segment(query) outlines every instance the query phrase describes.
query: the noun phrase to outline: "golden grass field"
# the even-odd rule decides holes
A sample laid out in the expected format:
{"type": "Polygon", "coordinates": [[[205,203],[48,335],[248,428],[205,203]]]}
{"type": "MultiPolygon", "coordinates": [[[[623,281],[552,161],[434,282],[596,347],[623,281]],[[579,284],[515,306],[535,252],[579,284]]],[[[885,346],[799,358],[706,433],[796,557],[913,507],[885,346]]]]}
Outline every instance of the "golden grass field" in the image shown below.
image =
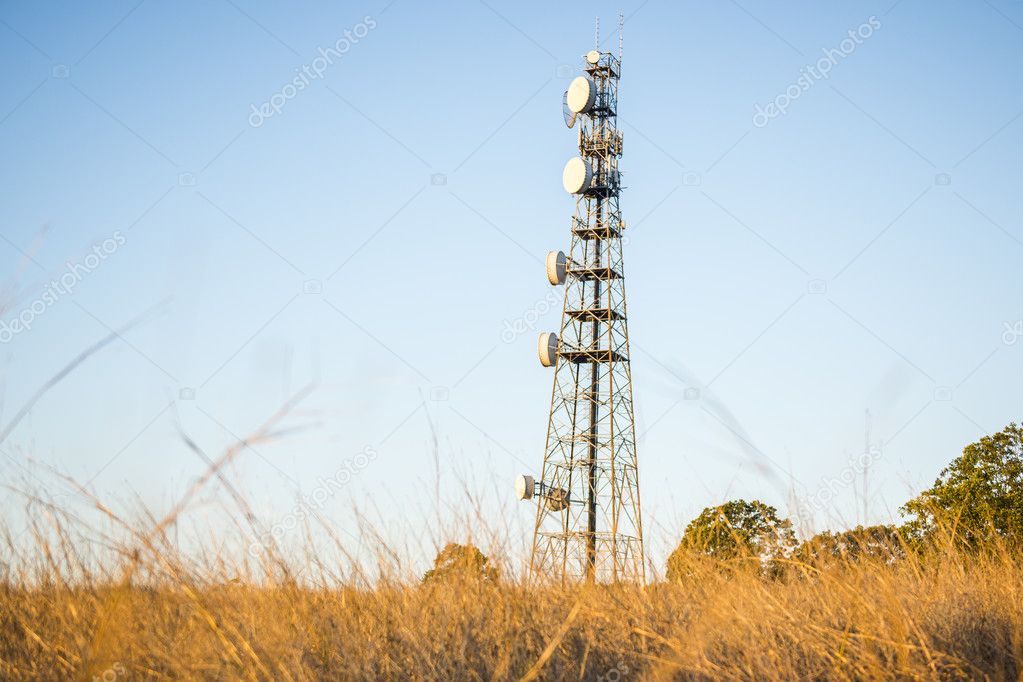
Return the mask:
{"type": "Polygon", "coordinates": [[[471,527],[502,574],[459,571],[423,582],[423,568],[407,561],[370,527],[370,565],[354,556],[327,520],[295,530],[300,545],[285,551],[275,540],[251,544],[262,535],[256,516],[226,476],[226,468],[248,445],[269,439],[273,421],[208,464],[208,469],[165,514],[118,512],[65,476],[57,476],[76,491],[74,500],[9,488],[24,500],[28,529],[17,532],[7,516],[0,523],[0,680],[598,680],[1023,680],[1023,559],[1018,546],[995,541],[968,553],[941,528],[925,544],[857,559],[795,553],[767,572],[748,555],[732,562],[682,553],[678,583],[654,580],[648,585],[541,586],[528,584],[506,555],[511,531],[491,532],[479,512],[459,522],[462,534],[471,527]],[[199,535],[189,551],[179,548],[176,526],[183,514],[225,495],[236,513],[219,504],[220,525],[237,525],[240,549],[218,534],[199,535]],[[221,495],[201,497],[212,482],[220,482],[221,495]],[[335,560],[314,537],[337,549],[335,560]]]}
{"type": "Polygon", "coordinates": [[[1003,550],[970,555],[939,549],[890,564],[879,561],[840,561],[818,567],[791,563],[780,578],[765,578],[741,566],[695,559],[685,584],[530,588],[517,580],[383,580],[364,588],[325,579],[258,581],[253,578],[225,579],[235,568],[212,555],[203,562],[175,554],[159,532],[136,533],[134,545],[118,547],[122,560],[116,570],[87,569],[89,559],[72,549],[71,534],[60,525],[50,540],[40,537],[31,557],[6,544],[0,591],[0,680],[361,680],[365,679],[466,680],[738,680],[1023,679],[1023,570],[1018,556],[1003,550]]]}

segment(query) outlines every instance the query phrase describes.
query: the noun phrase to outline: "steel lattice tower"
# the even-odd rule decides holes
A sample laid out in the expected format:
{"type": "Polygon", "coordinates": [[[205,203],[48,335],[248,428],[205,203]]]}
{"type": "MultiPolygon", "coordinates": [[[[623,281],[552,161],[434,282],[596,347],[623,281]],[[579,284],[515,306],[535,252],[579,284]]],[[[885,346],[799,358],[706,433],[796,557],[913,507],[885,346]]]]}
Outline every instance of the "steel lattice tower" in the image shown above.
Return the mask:
{"type": "Polygon", "coordinates": [[[593,51],[585,56],[584,75],[575,80],[566,95],[566,123],[578,125],[579,158],[570,161],[565,170],[565,188],[576,195],[576,210],[571,222],[571,245],[568,255],[553,251],[548,257],[548,276],[552,284],[566,284],[560,334],[540,336],[541,362],[555,369],[545,456],[539,482],[527,476],[519,479],[520,498],[536,498],[537,510],[530,568],[533,578],[560,581],[645,581],[645,574],[626,307],[622,242],[623,223],[619,204],[622,137],[616,123],[621,59],[610,53],[593,51]]]}

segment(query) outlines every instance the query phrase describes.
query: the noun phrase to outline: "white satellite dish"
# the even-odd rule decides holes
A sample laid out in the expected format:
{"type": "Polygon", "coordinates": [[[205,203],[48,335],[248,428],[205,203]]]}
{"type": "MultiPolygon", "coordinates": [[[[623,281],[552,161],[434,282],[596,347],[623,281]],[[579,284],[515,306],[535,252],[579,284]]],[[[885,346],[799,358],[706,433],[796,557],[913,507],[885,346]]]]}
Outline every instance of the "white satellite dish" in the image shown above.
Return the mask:
{"type": "Polygon", "coordinates": [[[569,492],[561,488],[549,488],[544,495],[546,501],[546,505],[549,510],[554,512],[561,511],[569,507],[570,497],[569,492]]]}
{"type": "Polygon", "coordinates": [[[553,285],[557,286],[565,283],[567,275],[567,258],[565,253],[561,251],[550,251],[546,257],[546,271],[549,282],[553,285]]]}
{"type": "Polygon", "coordinates": [[[533,497],[535,490],[535,481],[533,477],[529,475],[521,475],[516,478],[515,485],[516,497],[520,500],[528,500],[533,497]]]}
{"type": "Polygon", "coordinates": [[[567,102],[568,94],[566,90],[563,96],[563,115],[565,123],[568,128],[573,128],[576,121],[577,114],[569,109],[567,102]]]}
{"type": "Polygon", "coordinates": [[[588,63],[594,65],[598,63],[600,59],[600,52],[596,50],[592,50],[586,54],[586,59],[588,63]]]}
{"type": "Polygon", "coordinates": [[[570,110],[576,113],[584,113],[590,110],[594,104],[597,92],[597,87],[593,80],[587,76],[579,76],[572,81],[567,91],[566,101],[570,110]]]}
{"type": "Polygon", "coordinates": [[[566,192],[573,194],[581,194],[587,191],[590,187],[592,180],[593,174],[591,165],[587,161],[580,157],[574,157],[567,162],[563,171],[563,186],[566,192]]]}
{"type": "Polygon", "coordinates": [[[558,345],[558,336],[550,331],[539,335],[538,342],[538,354],[540,362],[543,367],[550,367],[554,365],[556,361],[558,345]]]}

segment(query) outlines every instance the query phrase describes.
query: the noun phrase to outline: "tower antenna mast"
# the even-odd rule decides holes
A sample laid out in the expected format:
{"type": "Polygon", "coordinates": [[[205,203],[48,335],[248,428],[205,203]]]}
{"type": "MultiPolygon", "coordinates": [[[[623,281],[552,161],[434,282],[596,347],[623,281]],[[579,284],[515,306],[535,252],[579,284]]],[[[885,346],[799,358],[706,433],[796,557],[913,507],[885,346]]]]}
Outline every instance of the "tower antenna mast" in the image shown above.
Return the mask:
{"type": "Polygon", "coordinates": [[[565,287],[560,330],[540,335],[538,349],[541,365],[555,368],[544,461],[539,478],[519,476],[516,487],[520,499],[536,500],[536,517],[530,564],[531,577],[562,582],[644,582],[645,570],[625,292],[622,236],[625,226],[620,210],[622,135],[617,126],[618,95],[621,61],[611,52],[600,52],[599,47],[585,55],[582,74],[573,80],[563,99],[566,125],[578,128],[578,155],[569,160],[563,171],[563,188],[575,198],[568,253],[554,250],[547,255],[546,272],[550,285],[565,287]]]}

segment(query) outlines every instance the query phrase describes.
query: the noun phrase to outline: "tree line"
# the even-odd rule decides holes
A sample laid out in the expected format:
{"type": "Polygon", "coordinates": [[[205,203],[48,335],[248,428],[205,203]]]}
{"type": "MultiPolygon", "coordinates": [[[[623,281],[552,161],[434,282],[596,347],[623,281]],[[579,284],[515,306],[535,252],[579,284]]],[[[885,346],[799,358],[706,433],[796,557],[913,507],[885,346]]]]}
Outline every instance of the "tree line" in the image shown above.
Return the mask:
{"type": "MultiPolygon", "coordinates": [[[[872,560],[890,563],[943,546],[975,552],[988,548],[1019,548],[1023,543],[1023,427],[1011,422],[1006,428],[966,446],[961,454],[941,471],[933,484],[899,508],[903,523],[862,526],[843,531],[825,531],[800,542],[793,531],[791,520],[780,518],[777,509],[758,500],[735,499],[703,510],[684,530],[680,543],[668,558],[665,575],[669,582],[686,580],[699,562],[712,561],[725,568],[750,568],[769,576],[778,576],[791,566],[819,566],[830,562],[872,560]]],[[[470,577],[492,582],[500,578],[498,568],[475,546],[450,543],[438,553],[433,568],[424,575],[424,583],[451,576],[470,577]]]]}

